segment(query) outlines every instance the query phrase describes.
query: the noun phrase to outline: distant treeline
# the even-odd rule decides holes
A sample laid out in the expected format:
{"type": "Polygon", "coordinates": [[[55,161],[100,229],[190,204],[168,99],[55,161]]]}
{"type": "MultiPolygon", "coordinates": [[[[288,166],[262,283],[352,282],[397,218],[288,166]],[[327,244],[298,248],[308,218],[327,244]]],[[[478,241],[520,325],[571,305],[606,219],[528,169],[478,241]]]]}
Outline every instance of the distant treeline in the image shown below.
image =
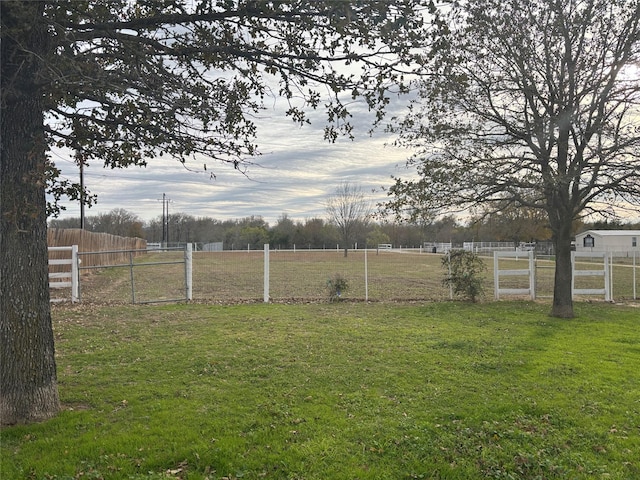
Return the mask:
{"type": "MultiPolygon", "coordinates": [[[[115,209],[108,213],[85,218],[85,229],[94,232],[102,232],[125,237],[139,237],[151,243],[170,242],[185,242],[200,243],[223,242],[224,249],[259,249],[267,242],[274,248],[335,248],[342,240],[336,225],[321,218],[311,218],[304,221],[295,221],[283,214],[274,225],[270,225],[261,217],[255,216],[234,220],[218,220],[207,217],[197,217],[184,213],[170,214],[164,227],[162,217],[146,222],[127,210],[115,209]]],[[[514,246],[522,242],[550,241],[551,235],[544,217],[538,213],[519,210],[469,218],[464,222],[453,216],[446,216],[423,225],[378,221],[362,223],[355,231],[350,247],[357,243],[359,247],[390,243],[397,247],[417,247],[426,242],[452,242],[459,245],[466,241],[491,241],[514,242],[514,246]]],[[[593,223],[582,223],[574,225],[574,231],[578,233],[587,229],[640,229],[640,223],[633,224],[614,221],[593,223]]],[[[79,228],[80,218],[52,219],[49,224],[50,228],[79,228]]]]}

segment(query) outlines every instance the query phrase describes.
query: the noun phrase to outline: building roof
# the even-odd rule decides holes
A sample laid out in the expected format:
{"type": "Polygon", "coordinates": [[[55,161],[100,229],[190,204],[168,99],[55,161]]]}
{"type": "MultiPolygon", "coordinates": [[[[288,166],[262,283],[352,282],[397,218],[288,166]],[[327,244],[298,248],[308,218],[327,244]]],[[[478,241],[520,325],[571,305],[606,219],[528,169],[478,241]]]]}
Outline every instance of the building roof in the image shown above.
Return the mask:
{"type": "Polygon", "coordinates": [[[589,230],[582,232],[577,235],[591,234],[595,234],[599,236],[640,236],[640,230],[589,230]]]}

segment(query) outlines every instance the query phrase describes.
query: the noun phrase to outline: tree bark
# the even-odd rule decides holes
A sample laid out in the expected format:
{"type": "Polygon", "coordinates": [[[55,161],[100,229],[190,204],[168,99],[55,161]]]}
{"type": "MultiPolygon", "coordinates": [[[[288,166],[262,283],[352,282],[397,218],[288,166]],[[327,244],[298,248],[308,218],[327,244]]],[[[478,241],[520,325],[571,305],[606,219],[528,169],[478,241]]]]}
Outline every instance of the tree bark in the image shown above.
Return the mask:
{"type": "Polygon", "coordinates": [[[571,252],[571,229],[572,223],[570,219],[553,228],[556,257],[554,292],[551,316],[561,318],[573,318],[574,314],[572,292],[572,275],[571,252]]]}
{"type": "Polygon", "coordinates": [[[0,178],[0,423],[4,425],[41,421],[57,414],[59,407],[53,334],[49,300],[45,177],[44,98],[38,86],[41,63],[38,59],[46,56],[47,32],[42,19],[44,2],[2,2],[2,33],[8,32],[2,39],[2,96],[0,178]]]}

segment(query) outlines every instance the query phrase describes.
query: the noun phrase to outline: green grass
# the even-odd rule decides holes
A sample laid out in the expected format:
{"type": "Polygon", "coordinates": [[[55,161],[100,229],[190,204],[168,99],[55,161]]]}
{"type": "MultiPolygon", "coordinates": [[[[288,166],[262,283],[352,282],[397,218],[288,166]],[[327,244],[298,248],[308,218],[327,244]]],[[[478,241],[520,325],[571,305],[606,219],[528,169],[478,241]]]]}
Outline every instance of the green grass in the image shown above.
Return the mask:
{"type": "Polygon", "coordinates": [[[53,311],[60,393],[65,410],[47,423],[2,429],[0,479],[310,479],[517,478],[628,479],[640,477],[640,315],[638,308],[586,303],[576,303],[577,319],[561,320],[548,317],[549,305],[527,302],[398,304],[341,302],[336,304],[268,305],[57,306],[53,311]]]}

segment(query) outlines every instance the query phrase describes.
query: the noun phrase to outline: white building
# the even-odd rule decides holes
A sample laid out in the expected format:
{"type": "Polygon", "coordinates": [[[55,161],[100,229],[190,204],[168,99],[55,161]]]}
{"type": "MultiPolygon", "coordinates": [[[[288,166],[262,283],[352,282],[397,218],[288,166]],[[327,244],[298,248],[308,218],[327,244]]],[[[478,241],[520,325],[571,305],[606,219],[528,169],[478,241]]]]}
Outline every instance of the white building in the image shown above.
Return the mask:
{"type": "Polygon", "coordinates": [[[577,235],[575,243],[576,251],[611,252],[640,252],[640,230],[588,230],[577,235]]]}

